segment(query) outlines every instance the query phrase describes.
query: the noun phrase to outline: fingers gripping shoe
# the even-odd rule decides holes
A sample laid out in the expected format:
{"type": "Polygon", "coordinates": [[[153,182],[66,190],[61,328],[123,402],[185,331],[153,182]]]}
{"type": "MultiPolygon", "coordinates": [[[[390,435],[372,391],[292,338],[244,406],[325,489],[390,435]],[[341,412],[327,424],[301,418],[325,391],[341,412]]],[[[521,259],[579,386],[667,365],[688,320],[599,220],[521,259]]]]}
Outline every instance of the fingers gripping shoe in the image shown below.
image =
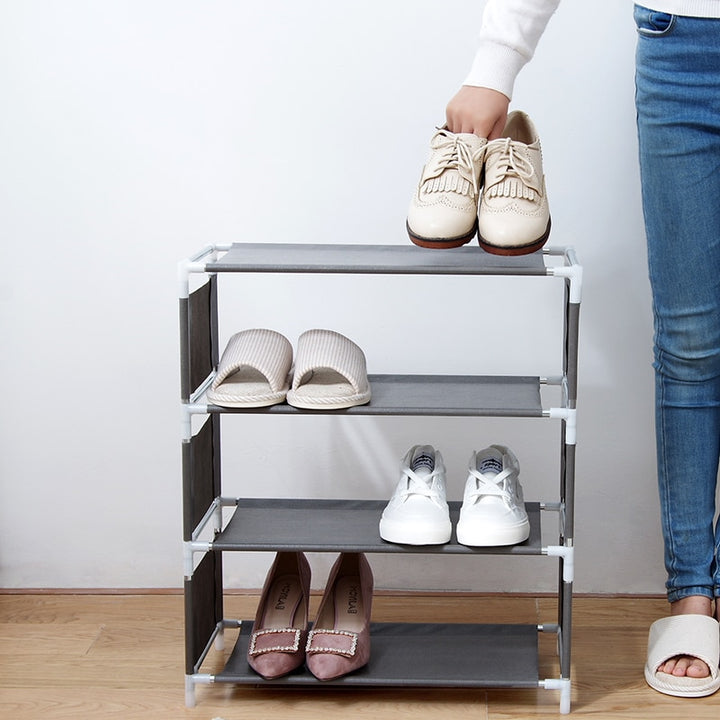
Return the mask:
{"type": "Polygon", "coordinates": [[[431,151],[408,211],[407,228],[410,239],[414,244],[429,248],[452,248],[461,246],[472,240],[477,230],[477,212],[483,154],[487,140],[470,133],[455,134],[441,127],[432,137],[430,145],[431,151]]]}
{"type": "Polygon", "coordinates": [[[451,523],[446,499],[445,468],[441,454],[428,444],[411,447],[401,464],[401,478],[394,493],[383,512],[379,524],[380,536],[386,541],[400,544],[417,545],[443,544],[449,542],[451,534],[451,523]]]}
{"type": "Polygon", "coordinates": [[[502,138],[490,141],[485,150],[484,185],[479,205],[478,230],[479,245],[488,252],[501,255],[519,255],[532,253],[544,245],[550,233],[550,215],[543,170],[540,140],[533,124],[525,113],[514,111],[509,115],[502,138]]]}
{"type": "Polygon", "coordinates": [[[469,474],[466,484],[457,527],[457,539],[460,544],[479,547],[511,545],[525,541],[529,536],[529,520],[525,509],[522,488],[519,481],[519,463],[513,453],[505,446],[493,445],[482,451],[472,454],[469,465],[469,474]]]}

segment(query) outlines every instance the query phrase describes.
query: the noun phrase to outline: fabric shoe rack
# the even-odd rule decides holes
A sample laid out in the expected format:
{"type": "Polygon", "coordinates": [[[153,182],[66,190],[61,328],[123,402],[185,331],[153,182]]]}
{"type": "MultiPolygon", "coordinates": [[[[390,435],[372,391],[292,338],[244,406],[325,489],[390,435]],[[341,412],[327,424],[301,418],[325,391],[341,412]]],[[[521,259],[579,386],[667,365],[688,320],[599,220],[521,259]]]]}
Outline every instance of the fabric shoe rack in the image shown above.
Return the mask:
{"type": "MultiPolygon", "coordinates": [[[[550,248],[520,257],[493,256],[468,246],[451,250],[430,250],[409,246],[235,243],[207,247],[179,264],[179,272],[186,680],[186,706],[195,706],[196,685],[218,683],[260,685],[428,687],[541,688],[559,692],[560,713],[570,712],[571,682],[571,641],[578,330],[582,272],[572,248],[550,248]],[[558,495],[546,502],[526,502],[532,530],[527,542],[507,547],[471,548],[452,542],[441,546],[405,547],[384,542],[378,534],[378,520],[386,501],[234,498],[222,495],[220,425],[223,414],[244,413],[304,415],[324,411],[303,411],[283,403],[260,409],[228,409],[208,404],[205,395],[219,361],[218,275],[238,277],[248,273],[301,274],[476,276],[481,291],[482,276],[545,277],[563,282],[562,367],[557,376],[369,375],[373,396],[370,403],[329,414],[381,416],[505,417],[546,419],[558,423],[560,450],[558,495]],[[537,557],[557,567],[557,619],[542,625],[482,624],[372,623],[372,653],[369,665],[336,681],[322,683],[306,672],[266,682],[250,669],[245,658],[253,620],[225,618],[223,607],[223,554],[229,552],[280,550],[312,552],[404,553],[403,563],[417,553],[475,555],[478,563],[487,555],[537,557]],[[556,634],[559,677],[539,677],[539,633],[556,634]],[[232,628],[240,633],[222,671],[209,672],[211,653],[223,647],[225,631],[232,628]],[[542,525],[558,526],[557,544],[543,544],[542,525]]],[[[451,513],[457,513],[459,503],[450,503],[451,513]]]]}

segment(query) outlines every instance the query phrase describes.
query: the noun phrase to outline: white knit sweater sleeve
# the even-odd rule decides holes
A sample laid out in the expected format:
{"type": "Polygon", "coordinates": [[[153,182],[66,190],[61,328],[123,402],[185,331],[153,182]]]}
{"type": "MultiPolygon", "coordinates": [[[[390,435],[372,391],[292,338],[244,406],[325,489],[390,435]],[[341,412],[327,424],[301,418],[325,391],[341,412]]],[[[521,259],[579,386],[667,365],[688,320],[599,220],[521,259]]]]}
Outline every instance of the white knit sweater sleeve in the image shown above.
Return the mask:
{"type": "Polygon", "coordinates": [[[499,91],[511,98],[516,77],[520,70],[532,57],[538,42],[550,18],[559,4],[560,0],[487,0],[483,14],[479,40],[479,46],[470,72],[463,84],[491,88],[499,91]]]}

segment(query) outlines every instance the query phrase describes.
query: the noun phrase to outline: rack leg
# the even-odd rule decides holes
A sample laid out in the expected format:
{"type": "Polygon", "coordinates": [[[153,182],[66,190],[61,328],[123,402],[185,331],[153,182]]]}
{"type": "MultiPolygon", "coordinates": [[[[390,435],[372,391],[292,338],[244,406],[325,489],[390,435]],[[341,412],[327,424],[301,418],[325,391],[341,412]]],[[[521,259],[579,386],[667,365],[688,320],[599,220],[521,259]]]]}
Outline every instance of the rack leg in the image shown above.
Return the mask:
{"type": "Polygon", "coordinates": [[[195,688],[195,684],[192,675],[185,675],[185,704],[187,708],[194,708],[196,704],[195,688]]]}
{"type": "Polygon", "coordinates": [[[571,707],[571,686],[569,681],[567,681],[561,690],[560,707],[560,714],[569,714],[571,707]]]}
{"type": "Polygon", "coordinates": [[[545,690],[560,690],[560,714],[569,714],[571,706],[571,683],[569,679],[565,678],[561,678],[557,679],[546,679],[541,683],[545,690]]]}

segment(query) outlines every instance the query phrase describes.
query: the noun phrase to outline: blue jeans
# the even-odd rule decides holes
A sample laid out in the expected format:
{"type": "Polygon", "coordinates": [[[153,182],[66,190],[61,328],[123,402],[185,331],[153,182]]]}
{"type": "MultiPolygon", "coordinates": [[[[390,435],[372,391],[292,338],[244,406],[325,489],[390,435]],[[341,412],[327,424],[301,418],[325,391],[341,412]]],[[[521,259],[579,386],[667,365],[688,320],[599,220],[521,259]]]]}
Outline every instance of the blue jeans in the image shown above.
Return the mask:
{"type": "Polygon", "coordinates": [[[720,444],[720,20],[674,16],[635,6],[635,18],[638,28],[636,63],[636,101],[643,202],[654,317],[654,364],[656,379],[656,428],[658,475],[669,602],[693,595],[720,597],[720,530],[713,525],[720,444]]]}

